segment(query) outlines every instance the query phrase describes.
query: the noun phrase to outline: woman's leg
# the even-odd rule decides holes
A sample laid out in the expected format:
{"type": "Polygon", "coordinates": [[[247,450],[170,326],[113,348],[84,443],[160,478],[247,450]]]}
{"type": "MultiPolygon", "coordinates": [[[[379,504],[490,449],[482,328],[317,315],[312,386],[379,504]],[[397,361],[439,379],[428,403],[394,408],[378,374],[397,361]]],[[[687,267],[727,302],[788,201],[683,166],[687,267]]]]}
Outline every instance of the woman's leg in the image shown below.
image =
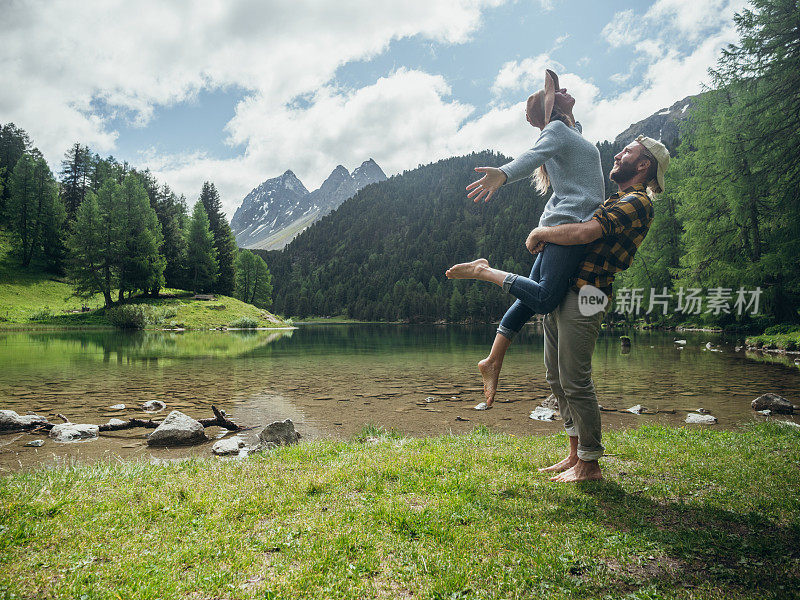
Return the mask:
{"type": "Polygon", "coordinates": [[[495,283],[518,298],[503,317],[489,355],[478,364],[483,380],[487,408],[492,406],[505,354],[514,336],[535,313],[547,314],[556,308],[567,292],[569,283],[586,251],[585,245],[567,246],[548,244],[537,257],[529,278],[491,268],[485,259],[478,259],[469,263],[463,263],[450,268],[446,273],[448,278],[473,278],[495,283]]]}
{"type": "Polygon", "coordinates": [[[486,259],[481,258],[474,261],[455,265],[446,271],[446,277],[453,279],[476,279],[494,283],[518,298],[521,302],[535,313],[546,314],[552,311],[561,301],[566,294],[570,281],[586,251],[586,245],[559,245],[547,243],[541,254],[540,277],[538,282],[532,279],[492,268],[486,259]]]}
{"type": "Polygon", "coordinates": [[[586,252],[586,245],[574,245],[564,246],[548,243],[540,254],[541,258],[539,281],[512,274],[507,275],[503,283],[503,289],[515,296],[528,308],[537,314],[548,314],[560,304],[568,290],[570,282],[586,252]]]}
{"type": "MultiPolygon", "coordinates": [[[[477,364],[482,376],[487,409],[492,406],[496,392],[500,373],[505,354],[513,338],[521,329],[524,324],[533,316],[534,312],[517,299],[506,312],[501,321],[489,355],[477,364]]],[[[540,275],[540,266],[542,258],[540,253],[536,258],[529,278],[536,281],[540,275]]]]}

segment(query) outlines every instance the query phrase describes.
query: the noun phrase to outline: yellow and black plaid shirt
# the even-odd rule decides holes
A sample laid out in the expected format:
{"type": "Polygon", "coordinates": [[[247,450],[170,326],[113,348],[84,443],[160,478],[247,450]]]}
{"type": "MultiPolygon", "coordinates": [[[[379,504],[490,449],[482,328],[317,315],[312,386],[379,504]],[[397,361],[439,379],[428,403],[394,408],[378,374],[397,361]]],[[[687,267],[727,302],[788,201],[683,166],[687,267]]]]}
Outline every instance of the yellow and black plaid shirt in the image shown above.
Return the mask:
{"type": "Polygon", "coordinates": [[[595,212],[592,218],[600,223],[603,233],[602,237],[589,245],[586,257],[579,266],[575,283],[578,288],[589,283],[598,288],[610,297],[615,274],[629,267],[638,248],[646,236],[654,215],[653,205],[644,185],[638,184],[623,191],[611,195],[595,212]]]}

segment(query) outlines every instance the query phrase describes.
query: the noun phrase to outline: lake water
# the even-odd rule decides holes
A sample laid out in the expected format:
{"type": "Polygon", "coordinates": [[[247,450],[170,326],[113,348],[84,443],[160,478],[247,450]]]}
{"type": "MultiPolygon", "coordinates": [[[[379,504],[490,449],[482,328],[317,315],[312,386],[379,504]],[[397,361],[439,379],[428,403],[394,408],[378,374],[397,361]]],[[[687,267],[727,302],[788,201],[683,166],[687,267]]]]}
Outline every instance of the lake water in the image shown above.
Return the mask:
{"type": "MultiPolygon", "coordinates": [[[[305,439],[328,437],[346,438],[359,431],[364,424],[373,424],[414,436],[466,432],[481,424],[518,435],[561,431],[561,422],[546,423],[529,419],[530,412],[550,393],[544,377],[541,330],[530,325],[515,341],[505,363],[495,409],[475,412],[472,407],[483,399],[476,363],[487,354],[495,330],[494,326],[332,325],[304,325],[292,331],[232,332],[9,332],[0,334],[0,408],[46,415],[55,423],[60,412],[72,421],[101,424],[111,418],[148,417],[139,406],[149,400],[163,400],[168,406],[156,419],[177,408],[196,418],[211,417],[211,404],[224,409],[235,422],[254,427],[290,417],[305,439]],[[122,412],[108,409],[119,402],[128,405],[122,412]],[[424,403],[432,395],[440,401],[424,403]]],[[[751,400],[770,391],[800,404],[800,369],[791,359],[761,358],[733,350],[740,338],[697,332],[627,332],[602,330],[594,356],[594,377],[600,403],[611,411],[603,413],[604,427],[615,428],[651,423],[682,425],[687,411],[703,406],[719,419],[718,427],[731,427],[750,420],[765,419],[750,409],[751,400]],[[619,412],[639,403],[658,413],[642,415],[619,412]],[[618,341],[622,332],[633,338],[630,352],[625,354],[618,341]],[[688,340],[682,351],[674,344],[675,338],[688,340]],[[720,351],[705,350],[708,341],[720,351]]],[[[143,439],[150,430],[136,429],[104,434],[98,440],[69,444],[56,443],[39,434],[0,434],[0,473],[34,465],[103,458],[177,459],[191,453],[210,455],[210,443],[192,448],[158,450],[147,447],[143,439]],[[38,437],[46,440],[42,448],[27,447],[23,444],[38,437]]],[[[256,429],[239,434],[250,442],[256,435],[256,429]]],[[[226,432],[208,427],[210,438],[226,432]]]]}

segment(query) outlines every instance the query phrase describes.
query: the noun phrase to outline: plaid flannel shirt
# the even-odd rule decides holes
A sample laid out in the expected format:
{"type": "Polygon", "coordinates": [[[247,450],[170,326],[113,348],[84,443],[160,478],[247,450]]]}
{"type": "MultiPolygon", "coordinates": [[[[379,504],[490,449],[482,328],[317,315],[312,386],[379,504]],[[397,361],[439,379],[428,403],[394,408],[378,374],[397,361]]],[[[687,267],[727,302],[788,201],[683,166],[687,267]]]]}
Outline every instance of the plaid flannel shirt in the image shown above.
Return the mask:
{"type": "Polygon", "coordinates": [[[590,244],[585,258],[579,266],[575,282],[577,289],[589,283],[598,288],[611,298],[612,284],[616,273],[625,270],[629,267],[638,248],[646,236],[654,215],[653,205],[644,185],[638,184],[611,195],[595,212],[592,218],[600,223],[603,233],[602,237],[590,244]]]}

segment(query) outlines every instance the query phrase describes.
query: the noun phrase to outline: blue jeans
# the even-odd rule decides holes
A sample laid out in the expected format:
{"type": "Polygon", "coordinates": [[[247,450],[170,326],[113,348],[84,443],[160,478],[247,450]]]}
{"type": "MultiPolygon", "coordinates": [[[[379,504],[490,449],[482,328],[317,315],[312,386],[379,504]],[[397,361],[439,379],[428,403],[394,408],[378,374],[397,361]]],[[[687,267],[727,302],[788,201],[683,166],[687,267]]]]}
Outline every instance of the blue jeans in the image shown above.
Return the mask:
{"type": "Polygon", "coordinates": [[[518,298],[505,314],[498,328],[498,332],[511,340],[534,314],[547,314],[556,309],[570,288],[570,282],[587,250],[586,245],[560,245],[548,243],[535,261],[529,278],[510,273],[503,282],[503,289],[518,298]]]}

